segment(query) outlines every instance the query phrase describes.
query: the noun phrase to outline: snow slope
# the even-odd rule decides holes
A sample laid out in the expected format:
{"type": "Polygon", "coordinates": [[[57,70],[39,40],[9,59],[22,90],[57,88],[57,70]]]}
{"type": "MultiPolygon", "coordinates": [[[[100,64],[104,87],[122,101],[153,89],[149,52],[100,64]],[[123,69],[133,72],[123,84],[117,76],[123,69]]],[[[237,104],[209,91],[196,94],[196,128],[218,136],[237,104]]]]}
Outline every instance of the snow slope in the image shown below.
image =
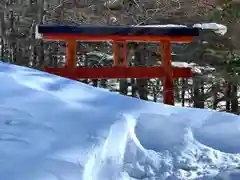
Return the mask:
{"type": "Polygon", "coordinates": [[[240,117],[224,113],[219,113],[209,110],[204,110],[174,107],[142,101],[123,96],[73,81],[38,71],[16,66],[0,63],[0,76],[1,82],[0,95],[1,99],[0,110],[0,180],[129,180],[160,180],[165,179],[169,180],[212,179],[216,180],[229,179],[240,179],[240,145],[239,141],[240,135],[240,117]]]}

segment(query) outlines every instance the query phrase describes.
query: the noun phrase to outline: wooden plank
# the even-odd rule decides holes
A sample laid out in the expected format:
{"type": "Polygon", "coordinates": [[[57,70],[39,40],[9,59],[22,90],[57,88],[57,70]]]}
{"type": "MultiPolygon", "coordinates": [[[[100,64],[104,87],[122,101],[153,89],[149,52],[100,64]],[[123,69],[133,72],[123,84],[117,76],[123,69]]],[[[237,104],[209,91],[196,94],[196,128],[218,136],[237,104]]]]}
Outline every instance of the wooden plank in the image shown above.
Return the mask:
{"type": "Polygon", "coordinates": [[[162,41],[161,44],[161,49],[162,61],[162,65],[165,71],[165,76],[163,80],[163,101],[165,104],[174,105],[174,101],[173,84],[173,73],[171,65],[171,46],[169,41],[162,41]]]}
{"type": "Polygon", "coordinates": [[[133,36],[135,35],[130,36],[114,35],[100,35],[102,34],[96,35],[92,35],[88,34],[84,35],[76,34],[52,34],[48,33],[50,34],[45,34],[44,33],[43,38],[47,40],[53,40],[51,41],[58,40],[66,40],[71,39],[81,41],[97,41],[95,42],[102,41],[128,41],[135,42],[133,41],[140,42],[157,42],[164,41],[177,42],[188,43],[192,41],[192,37],[190,36],[143,36],[133,36]]]}
{"type": "Polygon", "coordinates": [[[117,41],[114,41],[113,43],[113,47],[114,59],[113,57],[114,62],[114,66],[118,66],[119,64],[119,45],[117,41]]]}
{"type": "MultiPolygon", "coordinates": [[[[162,78],[166,76],[165,72],[163,67],[150,67],[146,68],[142,67],[114,67],[110,68],[106,67],[107,68],[77,68],[73,70],[69,70],[65,68],[45,68],[46,72],[54,74],[68,78],[73,79],[109,79],[128,78],[162,78]]],[[[173,67],[172,68],[173,74],[172,72],[173,79],[180,78],[180,77],[185,78],[192,77],[192,75],[191,68],[173,67]]]]}
{"type": "Polygon", "coordinates": [[[77,51],[76,53],[77,49],[77,44],[75,40],[68,40],[67,42],[67,46],[66,51],[67,55],[66,68],[71,69],[77,68],[76,67],[76,59],[77,51]]]}
{"type": "Polygon", "coordinates": [[[82,34],[89,35],[94,35],[98,34],[105,35],[113,35],[117,34],[123,36],[130,36],[134,35],[141,36],[198,36],[199,34],[200,29],[199,28],[187,27],[177,27],[145,26],[105,26],[83,25],[53,25],[47,24],[49,25],[39,25],[38,28],[38,33],[42,33],[43,34],[47,33],[64,34],[62,33],[69,34],[75,34],[84,35],[82,34]]]}

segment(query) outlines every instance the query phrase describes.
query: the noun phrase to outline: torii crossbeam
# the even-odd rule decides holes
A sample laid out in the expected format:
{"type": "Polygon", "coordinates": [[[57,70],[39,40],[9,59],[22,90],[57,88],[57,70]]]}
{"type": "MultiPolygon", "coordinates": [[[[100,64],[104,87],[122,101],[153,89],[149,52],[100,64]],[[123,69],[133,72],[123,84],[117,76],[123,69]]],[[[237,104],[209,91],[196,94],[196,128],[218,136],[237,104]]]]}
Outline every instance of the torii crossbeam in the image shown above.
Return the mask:
{"type": "Polygon", "coordinates": [[[199,28],[179,27],[135,26],[129,26],[125,27],[119,26],[89,26],[81,25],[77,26],[55,25],[40,25],[37,29],[39,34],[42,34],[43,38],[47,40],[63,40],[67,42],[67,61],[64,68],[45,68],[45,71],[51,73],[73,79],[75,80],[89,78],[89,79],[112,78],[163,78],[163,100],[165,104],[174,105],[173,80],[177,78],[187,78],[192,77],[191,68],[175,67],[171,67],[171,42],[176,42],[187,43],[192,41],[192,37],[199,35],[199,28]],[[113,41],[114,49],[114,66],[109,68],[98,68],[76,67],[76,41],[113,41]],[[159,42],[161,45],[162,65],[157,67],[128,67],[126,52],[127,52],[126,45],[128,41],[145,42],[159,42]],[[118,44],[119,42],[123,43],[124,60],[120,65],[118,57],[118,44]]]}

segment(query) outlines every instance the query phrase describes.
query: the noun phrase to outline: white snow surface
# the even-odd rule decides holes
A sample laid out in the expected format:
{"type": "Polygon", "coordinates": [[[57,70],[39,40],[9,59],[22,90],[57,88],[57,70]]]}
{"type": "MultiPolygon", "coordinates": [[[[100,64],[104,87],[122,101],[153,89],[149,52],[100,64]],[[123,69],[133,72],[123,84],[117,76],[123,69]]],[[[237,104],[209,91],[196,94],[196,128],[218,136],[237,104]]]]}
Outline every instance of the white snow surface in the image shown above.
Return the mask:
{"type": "Polygon", "coordinates": [[[105,90],[35,70],[8,64],[0,63],[0,76],[1,82],[0,95],[1,99],[0,112],[0,180],[7,180],[202,180],[206,179],[221,180],[225,179],[234,180],[240,180],[240,145],[239,141],[240,135],[240,120],[239,116],[207,110],[175,107],[143,101],[109,92],[105,90]]]}
{"type": "MultiPolygon", "coordinates": [[[[227,34],[226,33],[227,31],[227,27],[225,25],[214,23],[197,23],[199,24],[194,24],[193,27],[196,28],[212,30],[217,33],[221,35],[227,34]]],[[[167,28],[171,27],[169,28],[185,27],[185,28],[188,26],[184,25],[172,24],[167,24],[165,25],[140,25],[140,27],[156,27],[163,28],[167,28]]]]}
{"type": "Polygon", "coordinates": [[[205,23],[201,24],[195,24],[193,27],[204,29],[207,29],[212,30],[221,35],[223,35],[227,33],[227,26],[221,24],[213,23],[205,23]]]}

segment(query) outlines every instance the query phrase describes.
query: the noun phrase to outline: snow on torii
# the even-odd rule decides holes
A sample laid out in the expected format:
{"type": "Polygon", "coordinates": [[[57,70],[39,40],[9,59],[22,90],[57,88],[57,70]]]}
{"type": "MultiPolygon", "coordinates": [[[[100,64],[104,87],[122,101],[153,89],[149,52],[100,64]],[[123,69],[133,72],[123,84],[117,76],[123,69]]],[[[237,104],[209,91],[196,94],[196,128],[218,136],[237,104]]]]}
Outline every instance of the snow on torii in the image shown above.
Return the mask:
{"type": "Polygon", "coordinates": [[[170,42],[183,42],[187,43],[192,41],[192,36],[199,36],[199,28],[178,26],[174,27],[159,27],[129,26],[97,26],[81,25],[77,26],[65,25],[38,25],[36,34],[40,33],[45,40],[63,40],[67,41],[67,62],[65,68],[45,68],[45,71],[72,79],[91,78],[89,79],[110,78],[163,78],[163,91],[164,103],[174,105],[173,84],[173,79],[181,77],[187,78],[192,76],[191,68],[181,67],[171,67],[171,51],[170,42]],[[114,42],[114,67],[108,68],[76,68],[76,42],[79,41],[110,41],[109,40],[114,42]],[[128,67],[126,55],[126,45],[127,41],[150,42],[157,42],[161,43],[161,54],[163,57],[163,62],[161,67],[128,67]],[[124,58],[123,62],[119,62],[118,57],[118,44],[121,41],[124,45],[123,50],[124,54],[124,58]]]}

